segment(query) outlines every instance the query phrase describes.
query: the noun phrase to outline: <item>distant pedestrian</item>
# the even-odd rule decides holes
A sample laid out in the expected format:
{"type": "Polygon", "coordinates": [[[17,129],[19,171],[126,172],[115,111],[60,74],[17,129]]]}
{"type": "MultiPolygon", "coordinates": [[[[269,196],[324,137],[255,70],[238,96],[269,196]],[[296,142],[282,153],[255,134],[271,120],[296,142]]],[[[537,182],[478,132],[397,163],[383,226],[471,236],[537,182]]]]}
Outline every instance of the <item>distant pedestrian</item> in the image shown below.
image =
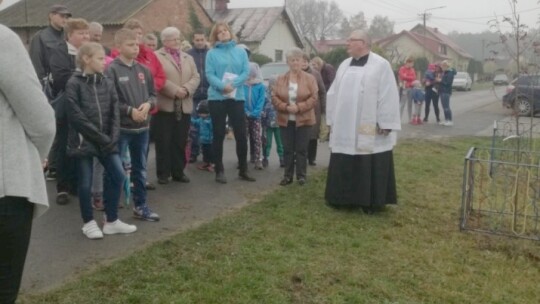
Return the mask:
{"type": "Polygon", "coordinates": [[[425,100],[425,94],[422,90],[421,88],[421,84],[419,80],[415,80],[414,82],[413,80],[413,87],[411,91],[411,95],[413,102],[414,106],[414,110],[413,117],[411,123],[414,125],[418,125],[422,124],[421,113],[422,106],[425,100]]]}
{"type": "Polygon", "coordinates": [[[407,107],[408,121],[411,122],[412,118],[412,99],[411,95],[412,83],[416,78],[416,73],[413,66],[414,64],[414,58],[410,57],[406,59],[405,64],[401,67],[400,67],[398,75],[400,83],[401,90],[400,103],[400,114],[402,117],[405,106],[407,107]]]}
{"type": "Polygon", "coordinates": [[[437,123],[440,123],[439,100],[440,81],[442,77],[442,71],[438,65],[434,64],[429,64],[426,72],[424,77],[425,93],[425,115],[423,121],[428,122],[430,111],[430,106],[432,103],[435,114],[437,123]]]}
{"type": "Polygon", "coordinates": [[[105,51],[105,56],[110,56],[111,52],[110,48],[107,47],[101,43],[103,34],[103,26],[99,23],[94,21],[94,22],[89,23],[89,27],[90,41],[98,43],[102,45],[105,51]]]}
{"type": "Polygon", "coordinates": [[[104,234],[131,233],[136,231],[136,226],[127,224],[118,219],[118,204],[120,199],[121,189],[125,179],[124,172],[118,150],[118,142],[120,130],[120,115],[118,105],[118,98],[114,83],[103,75],[105,67],[105,53],[103,48],[99,43],[91,42],[81,47],[78,52],[77,60],[80,71],[76,71],[67,83],[66,88],[67,111],[70,125],[68,147],[68,153],[77,159],[78,177],[78,192],[81,214],[84,224],[82,228],[83,234],[90,239],[102,239],[104,234]],[[94,163],[96,157],[105,169],[105,184],[104,196],[106,218],[102,231],[94,219],[91,202],[92,200],[91,191],[94,163]]]}
{"type": "Polygon", "coordinates": [[[307,149],[311,131],[316,121],[314,107],[317,101],[318,86],[314,77],[310,74],[302,71],[302,65],[304,52],[297,48],[292,48],[286,54],[286,58],[289,68],[288,72],[278,77],[272,89],[272,102],[278,112],[277,122],[280,127],[284,150],[284,166],[285,164],[284,176],[280,183],[283,187],[292,183],[296,170],[296,177],[299,185],[304,185],[307,180],[307,149]]]}
{"type": "Polygon", "coordinates": [[[264,147],[263,167],[268,167],[272,146],[272,141],[274,137],[276,145],[276,151],[278,156],[280,167],[284,168],[284,161],[283,157],[284,155],[283,146],[281,138],[281,134],[279,126],[277,122],[277,112],[274,106],[271,101],[272,92],[271,88],[274,86],[276,79],[272,77],[269,81],[268,87],[266,91],[267,100],[265,103],[263,118],[262,122],[263,124],[263,129],[266,133],[266,139],[264,147]]]}
{"type": "Polygon", "coordinates": [[[149,48],[150,49],[155,51],[158,47],[158,40],[156,35],[152,33],[147,33],[149,34],[144,35],[143,40],[143,44],[149,48]]]}
{"type": "MultiPolygon", "coordinates": [[[[335,68],[330,64],[326,62],[319,57],[315,57],[310,61],[313,67],[320,72],[325,88],[325,92],[328,91],[335,78],[336,72],[335,68]]],[[[319,138],[323,141],[328,141],[329,133],[326,122],[326,110],[324,104],[321,109],[321,116],[320,131],[319,138]]]]}
{"type": "Polygon", "coordinates": [[[120,152],[129,151],[131,158],[131,179],[133,183],[133,188],[132,192],[134,205],[133,212],[135,218],[150,221],[159,221],[159,215],[151,210],[147,203],[146,181],[147,177],[147,158],[149,139],[149,111],[156,106],[156,95],[152,76],[149,69],[135,61],[139,52],[137,33],[128,29],[121,29],[115,33],[115,42],[119,55],[109,66],[106,74],[113,80],[118,94],[120,114],[120,124],[119,147],[120,152]]]}
{"type": "Polygon", "coordinates": [[[441,67],[443,72],[443,75],[440,84],[440,90],[441,102],[443,107],[445,119],[444,126],[452,126],[454,125],[453,121],[452,112],[450,108],[450,99],[452,92],[452,86],[454,78],[456,71],[451,67],[449,62],[445,60],[441,63],[441,67]]]}
{"type": "Polygon", "coordinates": [[[1,51],[0,68],[0,136],[0,263],[0,303],[15,303],[19,290],[32,230],[32,220],[42,215],[49,207],[47,192],[43,172],[49,150],[53,142],[55,131],[54,113],[42,91],[42,89],[27,52],[19,37],[7,27],[0,25],[0,40],[3,46],[1,51]]]}
{"type": "Polygon", "coordinates": [[[250,70],[249,75],[244,87],[246,100],[245,103],[246,123],[249,142],[251,161],[254,165],[254,169],[259,170],[263,169],[262,160],[262,121],[261,119],[266,98],[266,91],[260,69],[258,65],[250,62],[250,70]]]}
{"type": "Polygon", "coordinates": [[[223,143],[225,138],[227,117],[233,129],[236,142],[236,153],[238,158],[239,178],[245,181],[256,181],[248,172],[247,159],[247,142],[244,105],[245,97],[243,86],[249,75],[249,66],[248,57],[244,49],[237,47],[235,37],[231,31],[228,24],[224,22],[217,22],[212,29],[209,40],[213,47],[206,56],[206,75],[210,86],[208,90],[209,107],[213,123],[213,155],[215,163],[216,183],[228,183],[224,173],[223,158],[223,143]]]}
{"type": "Polygon", "coordinates": [[[197,127],[199,131],[198,136],[199,134],[198,142],[199,142],[203,157],[203,163],[197,167],[200,170],[205,170],[210,172],[214,172],[214,166],[212,156],[212,135],[213,131],[212,120],[210,114],[207,100],[201,100],[198,105],[196,110],[198,114],[197,117],[191,117],[192,124],[197,127]]]}

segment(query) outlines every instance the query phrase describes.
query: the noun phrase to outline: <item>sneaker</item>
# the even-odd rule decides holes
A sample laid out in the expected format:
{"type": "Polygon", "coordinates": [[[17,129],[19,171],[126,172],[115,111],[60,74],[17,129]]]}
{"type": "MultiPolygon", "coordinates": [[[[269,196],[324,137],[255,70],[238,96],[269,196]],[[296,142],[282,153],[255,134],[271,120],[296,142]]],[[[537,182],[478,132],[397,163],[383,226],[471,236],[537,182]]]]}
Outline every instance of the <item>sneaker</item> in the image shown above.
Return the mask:
{"type": "Polygon", "coordinates": [[[447,122],[439,121],[438,120],[438,124],[441,125],[445,125],[446,123],[447,122]]]}
{"type": "Polygon", "coordinates": [[[57,174],[56,175],[56,170],[54,169],[49,169],[47,172],[46,176],[46,180],[49,181],[56,180],[57,174]]]}
{"type": "Polygon", "coordinates": [[[103,229],[103,233],[108,235],[115,234],[126,234],[135,232],[138,228],[134,225],[131,225],[123,222],[118,219],[117,220],[111,223],[107,222],[104,224],[103,229]]]}
{"type": "Polygon", "coordinates": [[[263,165],[261,161],[256,161],[254,167],[255,170],[263,170],[263,165]]]}
{"type": "Polygon", "coordinates": [[[104,201],[100,198],[95,198],[92,203],[92,205],[93,209],[99,211],[103,211],[105,208],[103,202],[104,201]]]}
{"type": "Polygon", "coordinates": [[[67,205],[70,201],[69,194],[66,192],[60,192],[57,194],[56,203],[59,205],[67,205]]]}
{"type": "Polygon", "coordinates": [[[97,221],[93,220],[83,225],[82,230],[83,234],[90,239],[102,239],[103,237],[103,233],[99,227],[98,228],[97,221]]]}
{"type": "Polygon", "coordinates": [[[226,184],[227,182],[227,180],[223,172],[217,172],[216,175],[215,179],[216,181],[217,182],[222,184],[226,184]]]}
{"type": "Polygon", "coordinates": [[[239,178],[242,180],[246,181],[255,182],[256,180],[255,178],[251,176],[246,172],[240,172],[239,174],[239,178]]]}
{"type": "Polygon", "coordinates": [[[444,125],[447,126],[453,126],[453,124],[454,126],[453,121],[446,121],[444,125]]]}
{"type": "Polygon", "coordinates": [[[134,208],[133,211],[134,217],[142,220],[151,221],[159,221],[160,219],[159,215],[151,210],[146,204],[145,205],[139,206],[134,208]]]}
{"type": "Polygon", "coordinates": [[[269,163],[268,159],[266,158],[264,158],[262,162],[262,164],[264,168],[268,167],[269,163]]]}
{"type": "Polygon", "coordinates": [[[190,183],[190,179],[184,174],[182,176],[178,177],[173,177],[172,180],[177,182],[186,183],[190,183]]]}
{"type": "Polygon", "coordinates": [[[146,182],[145,186],[146,190],[148,190],[153,191],[151,190],[156,190],[156,186],[152,183],[148,182],[146,182]]]}

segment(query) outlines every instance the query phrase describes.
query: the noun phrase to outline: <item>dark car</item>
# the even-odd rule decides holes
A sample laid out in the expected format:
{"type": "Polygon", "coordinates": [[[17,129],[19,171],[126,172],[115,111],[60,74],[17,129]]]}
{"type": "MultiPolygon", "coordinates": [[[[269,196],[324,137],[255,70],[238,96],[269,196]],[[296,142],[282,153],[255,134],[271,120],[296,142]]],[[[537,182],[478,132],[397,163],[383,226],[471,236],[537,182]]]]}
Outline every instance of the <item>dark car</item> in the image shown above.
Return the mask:
{"type": "Polygon", "coordinates": [[[493,82],[494,85],[508,85],[508,76],[504,74],[499,74],[494,77],[493,82]]]}
{"type": "Polygon", "coordinates": [[[533,115],[540,112],[540,75],[523,75],[512,81],[506,90],[507,94],[503,96],[503,105],[508,108],[512,108],[518,115],[525,116],[533,115]]]}

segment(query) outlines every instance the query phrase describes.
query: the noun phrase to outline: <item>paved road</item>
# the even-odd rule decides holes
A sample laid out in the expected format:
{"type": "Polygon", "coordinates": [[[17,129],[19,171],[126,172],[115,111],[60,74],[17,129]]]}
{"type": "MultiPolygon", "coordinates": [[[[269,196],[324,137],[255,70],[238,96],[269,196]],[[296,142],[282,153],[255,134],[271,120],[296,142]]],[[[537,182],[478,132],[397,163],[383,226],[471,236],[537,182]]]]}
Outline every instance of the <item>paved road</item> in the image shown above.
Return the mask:
{"type": "MultiPolygon", "coordinates": [[[[186,171],[192,182],[188,184],[171,183],[149,192],[149,202],[151,207],[162,216],[162,220],[156,223],[144,222],[132,219],[130,210],[121,209],[119,215],[122,220],[137,224],[139,230],[131,235],[106,236],[103,240],[95,241],[87,240],[80,230],[82,223],[77,201],[74,197],[68,206],[57,206],[54,202],[54,182],[48,182],[51,205],[50,210],[42,217],[35,221],[22,287],[22,292],[38,292],[58,286],[72,279],[79,273],[99,265],[108,263],[138,250],[156,241],[206,222],[220,215],[243,206],[264,193],[276,188],[282,174],[275,156],[273,154],[269,168],[263,171],[252,171],[258,182],[250,183],[236,179],[234,141],[228,140],[225,144],[225,153],[226,173],[230,183],[223,185],[215,183],[213,174],[197,170],[192,164],[186,171]]],[[[505,118],[510,111],[502,108],[500,100],[489,90],[467,92],[456,92],[452,97],[451,103],[455,119],[455,127],[444,127],[431,122],[421,126],[404,125],[399,140],[409,138],[433,138],[466,135],[490,135],[493,121],[505,118]]],[[[318,167],[310,167],[308,173],[324,168],[328,162],[329,152],[326,144],[319,144],[318,167]]],[[[151,181],[156,181],[154,155],[150,154],[149,175],[151,181]]],[[[498,95],[502,96],[503,88],[498,88],[498,95]]],[[[95,212],[97,220],[101,217],[101,212],[95,212]]]]}

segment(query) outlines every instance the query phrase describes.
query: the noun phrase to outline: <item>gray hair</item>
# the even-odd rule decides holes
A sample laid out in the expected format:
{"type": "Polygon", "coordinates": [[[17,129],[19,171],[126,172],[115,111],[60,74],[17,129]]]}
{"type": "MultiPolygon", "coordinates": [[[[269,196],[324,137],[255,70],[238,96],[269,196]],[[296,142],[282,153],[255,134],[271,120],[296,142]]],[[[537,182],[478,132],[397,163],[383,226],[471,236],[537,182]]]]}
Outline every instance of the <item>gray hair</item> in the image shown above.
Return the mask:
{"type": "Polygon", "coordinates": [[[167,39],[167,37],[176,36],[177,34],[180,38],[181,37],[181,33],[179,29],[175,27],[165,27],[167,28],[163,29],[160,35],[160,38],[162,41],[167,39]]]}
{"type": "Polygon", "coordinates": [[[354,30],[352,33],[352,35],[354,35],[358,36],[358,38],[362,39],[370,48],[371,46],[371,38],[368,33],[364,30],[354,30]]]}
{"type": "Polygon", "coordinates": [[[103,32],[103,27],[100,23],[96,22],[91,22],[89,25],[89,31],[98,31],[103,32]]]}
{"type": "Polygon", "coordinates": [[[294,57],[303,58],[304,54],[304,53],[301,49],[297,47],[293,47],[287,51],[285,55],[287,61],[292,58],[294,57]]]}

